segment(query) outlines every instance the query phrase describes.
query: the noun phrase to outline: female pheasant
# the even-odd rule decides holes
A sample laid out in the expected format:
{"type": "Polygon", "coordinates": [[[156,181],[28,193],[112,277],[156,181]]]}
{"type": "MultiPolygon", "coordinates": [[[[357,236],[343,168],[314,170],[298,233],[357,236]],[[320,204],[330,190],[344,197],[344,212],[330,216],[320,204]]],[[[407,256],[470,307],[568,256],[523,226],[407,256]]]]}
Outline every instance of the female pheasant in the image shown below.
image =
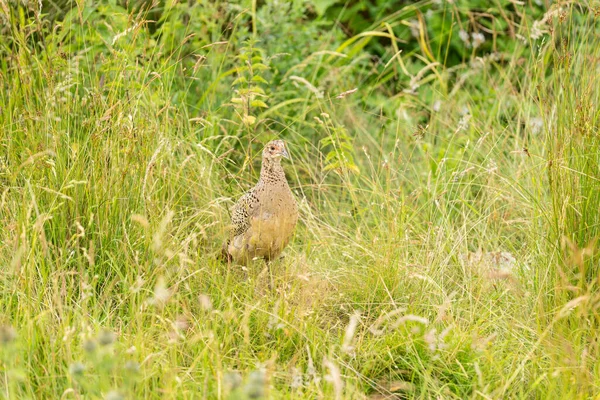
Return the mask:
{"type": "Polygon", "coordinates": [[[268,143],[262,154],[262,166],[259,180],[253,188],[241,197],[232,209],[232,223],[233,227],[230,237],[223,246],[223,253],[227,260],[244,265],[257,258],[264,258],[267,262],[278,256],[287,245],[292,235],[298,219],[298,210],[296,201],[289,187],[283,168],[280,163],[282,157],[289,158],[283,140],[275,140],[268,143]]]}

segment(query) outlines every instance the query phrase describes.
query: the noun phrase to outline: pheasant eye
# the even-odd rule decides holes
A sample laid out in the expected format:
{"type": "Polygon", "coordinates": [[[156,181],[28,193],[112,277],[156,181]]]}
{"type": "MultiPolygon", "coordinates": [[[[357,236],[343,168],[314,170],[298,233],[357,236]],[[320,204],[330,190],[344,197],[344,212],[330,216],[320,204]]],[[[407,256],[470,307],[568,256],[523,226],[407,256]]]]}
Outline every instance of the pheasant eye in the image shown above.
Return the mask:
{"type": "Polygon", "coordinates": [[[270,149],[271,151],[275,151],[275,147],[273,146],[271,146],[270,149]]]}

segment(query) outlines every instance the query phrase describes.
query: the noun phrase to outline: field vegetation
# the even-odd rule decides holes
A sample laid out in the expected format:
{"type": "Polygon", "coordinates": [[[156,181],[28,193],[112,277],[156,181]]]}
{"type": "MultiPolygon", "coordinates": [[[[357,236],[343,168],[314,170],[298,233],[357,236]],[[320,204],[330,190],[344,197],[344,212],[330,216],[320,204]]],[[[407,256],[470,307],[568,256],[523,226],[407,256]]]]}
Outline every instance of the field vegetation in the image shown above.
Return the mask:
{"type": "Polygon", "coordinates": [[[126,1],[0,0],[0,398],[11,399],[292,399],[589,399],[600,394],[600,110],[600,3],[594,1],[504,0],[371,1],[353,0],[126,1]],[[231,205],[258,179],[262,146],[273,138],[285,139],[292,157],[283,167],[300,206],[300,223],[284,257],[267,269],[261,261],[247,268],[224,264],[217,258],[228,231],[231,205]]]}

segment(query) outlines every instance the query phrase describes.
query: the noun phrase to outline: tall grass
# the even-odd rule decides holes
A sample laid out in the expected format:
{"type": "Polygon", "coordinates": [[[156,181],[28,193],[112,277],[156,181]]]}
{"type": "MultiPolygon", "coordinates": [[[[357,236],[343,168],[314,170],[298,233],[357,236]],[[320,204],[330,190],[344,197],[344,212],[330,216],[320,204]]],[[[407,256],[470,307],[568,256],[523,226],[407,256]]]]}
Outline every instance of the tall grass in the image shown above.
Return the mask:
{"type": "MultiPolygon", "coordinates": [[[[543,23],[519,26],[514,52],[476,58],[449,69],[427,58],[428,37],[420,36],[423,53],[403,54],[393,48],[381,64],[372,64],[363,47],[377,36],[398,41],[384,24],[345,42],[334,28],[322,41],[312,41],[309,54],[283,71],[285,56],[266,52],[244,29],[278,35],[256,10],[193,7],[196,26],[177,25],[183,5],[173,4],[164,11],[162,38],[149,34],[144,14],[101,3],[95,9],[78,5],[50,31],[40,19],[8,10],[9,31],[0,47],[0,218],[0,393],[3,398],[589,398],[600,391],[597,247],[599,195],[598,144],[598,61],[600,54],[597,13],[587,4],[555,6],[543,23]],[[221,264],[216,257],[226,232],[231,202],[256,180],[260,145],[273,135],[287,139],[293,160],[284,166],[300,205],[301,223],[285,257],[273,264],[273,288],[262,263],[246,269],[221,264]],[[268,108],[242,109],[231,102],[241,85],[232,83],[259,62],[270,66],[261,85],[268,108]],[[220,37],[197,21],[214,21],[227,21],[228,37],[220,37]],[[258,59],[240,57],[242,46],[255,46],[258,59]],[[204,53],[187,53],[187,41],[196,41],[204,53]],[[404,69],[418,85],[401,86],[404,69]],[[549,31],[538,40],[536,28],[549,31]]],[[[410,7],[383,21],[397,28],[414,9],[410,7]]],[[[314,33],[305,27],[298,35],[309,37],[314,33]]]]}

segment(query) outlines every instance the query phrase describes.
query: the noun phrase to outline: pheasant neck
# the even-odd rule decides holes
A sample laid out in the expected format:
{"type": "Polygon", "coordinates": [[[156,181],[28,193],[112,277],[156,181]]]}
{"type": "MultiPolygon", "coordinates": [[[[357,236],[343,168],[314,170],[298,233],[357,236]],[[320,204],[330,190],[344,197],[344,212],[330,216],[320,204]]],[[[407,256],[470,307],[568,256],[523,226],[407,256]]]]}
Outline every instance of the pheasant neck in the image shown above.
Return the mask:
{"type": "Polygon", "coordinates": [[[264,158],[262,164],[260,176],[260,180],[266,183],[282,182],[286,184],[287,182],[283,168],[278,160],[274,160],[266,158],[264,158]]]}

